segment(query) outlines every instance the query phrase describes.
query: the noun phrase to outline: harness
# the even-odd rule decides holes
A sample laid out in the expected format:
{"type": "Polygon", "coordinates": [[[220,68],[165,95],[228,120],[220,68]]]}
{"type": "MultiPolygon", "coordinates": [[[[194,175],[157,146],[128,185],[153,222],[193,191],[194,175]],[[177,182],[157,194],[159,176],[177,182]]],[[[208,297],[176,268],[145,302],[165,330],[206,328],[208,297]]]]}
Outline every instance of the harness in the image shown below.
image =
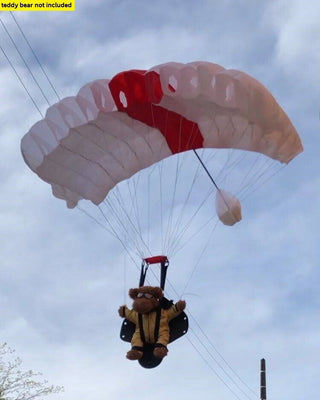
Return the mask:
{"type": "MultiPolygon", "coordinates": [[[[164,297],[161,300],[159,305],[156,310],[156,318],[154,332],[154,343],[150,343],[146,342],[145,333],[143,327],[142,314],[138,314],[138,321],[140,333],[140,337],[144,347],[135,346],[132,348],[143,352],[142,358],[138,360],[140,365],[145,368],[153,368],[161,364],[162,358],[158,358],[153,355],[153,351],[155,347],[161,347],[164,345],[157,343],[159,333],[162,310],[170,308],[174,302],[164,297]]],[[[163,291],[164,289],[167,270],[169,262],[166,256],[156,256],[144,259],[142,263],[139,283],[139,287],[143,286],[144,284],[147,272],[150,265],[160,263],[161,268],[160,273],[160,286],[163,291]]],[[[188,329],[188,316],[183,312],[169,322],[170,334],[169,343],[177,339],[186,333],[188,329]]],[[[121,327],[120,338],[126,342],[130,342],[135,330],[135,324],[125,319],[121,327]]]]}
{"type": "MultiPolygon", "coordinates": [[[[156,318],[154,332],[154,342],[157,343],[159,332],[160,322],[162,309],[161,306],[158,306],[156,310],[156,318]]],[[[142,314],[139,313],[138,316],[139,327],[141,340],[145,345],[147,343],[145,338],[145,334],[143,329],[143,325],[142,314]]]]}

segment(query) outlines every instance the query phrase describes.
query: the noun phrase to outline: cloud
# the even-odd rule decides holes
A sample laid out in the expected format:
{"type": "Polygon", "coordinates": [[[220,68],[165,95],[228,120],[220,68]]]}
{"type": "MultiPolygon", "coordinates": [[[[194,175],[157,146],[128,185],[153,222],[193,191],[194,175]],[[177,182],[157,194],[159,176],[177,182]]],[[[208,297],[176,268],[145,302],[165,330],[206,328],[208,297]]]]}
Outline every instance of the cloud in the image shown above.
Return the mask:
{"type": "Polygon", "coordinates": [[[320,45],[320,33],[318,25],[318,17],[320,10],[320,4],[316,1],[311,1],[304,3],[298,0],[291,2],[289,8],[286,1],[279,1],[273,2],[269,9],[268,16],[277,34],[276,57],[277,61],[288,74],[292,77],[296,76],[295,83],[298,84],[302,81],[307,81],[311,80],[310,84],[315,80],[319,83],[317,71],[320,64],[319,43],[320,45]]]}

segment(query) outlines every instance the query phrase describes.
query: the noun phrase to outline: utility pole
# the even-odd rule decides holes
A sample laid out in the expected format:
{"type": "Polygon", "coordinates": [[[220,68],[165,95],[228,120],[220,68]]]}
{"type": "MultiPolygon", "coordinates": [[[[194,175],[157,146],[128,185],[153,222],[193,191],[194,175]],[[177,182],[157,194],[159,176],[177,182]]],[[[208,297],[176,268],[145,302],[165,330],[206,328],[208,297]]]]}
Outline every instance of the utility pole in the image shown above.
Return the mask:
{"type": "Polygon", "coordinates": [[[265,359],[261,359],[260,364],[260,398],[261,400],[265,400],[267,399],[266,392],[266,364],[265,359]]]}

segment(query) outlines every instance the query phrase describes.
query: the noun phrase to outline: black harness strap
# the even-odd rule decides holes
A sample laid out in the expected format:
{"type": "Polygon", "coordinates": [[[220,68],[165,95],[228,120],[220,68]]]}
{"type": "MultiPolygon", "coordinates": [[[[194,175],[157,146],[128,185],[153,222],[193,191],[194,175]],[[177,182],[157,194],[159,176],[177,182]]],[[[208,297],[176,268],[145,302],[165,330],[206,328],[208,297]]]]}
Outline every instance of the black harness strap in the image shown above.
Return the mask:
{"type": "Polygon", "coordinates": [[[156,311],[156,319],[155,324],[154,337],[155,343],[157,343],[159,334],[160,323],[161,315],[161,310],[162,312],[161,306],[158,306],[157,310],[156,311]]]}
{"type": "MultiPolygon", "coordinates": [[[[154,339],[155,343],[156,343],[158,339],[160,326],[161,312],[162,310],[160,305],[156,310],[156,317],[154,333],[154,339]]],[[[142,314],[139,313],[138,316],[139,328],[140,332],[140,336],[141,340],[144,344],[146,343],[145,334],[143,328],[142,314]]]]}
{"type": "Polygon", "coordinates": [[[144,344],[146,343],[145,336],[143,328],[142,315],[140,312],[138,315],[139,328],[140,332],[140,336],[141,340],[144,344]]]}

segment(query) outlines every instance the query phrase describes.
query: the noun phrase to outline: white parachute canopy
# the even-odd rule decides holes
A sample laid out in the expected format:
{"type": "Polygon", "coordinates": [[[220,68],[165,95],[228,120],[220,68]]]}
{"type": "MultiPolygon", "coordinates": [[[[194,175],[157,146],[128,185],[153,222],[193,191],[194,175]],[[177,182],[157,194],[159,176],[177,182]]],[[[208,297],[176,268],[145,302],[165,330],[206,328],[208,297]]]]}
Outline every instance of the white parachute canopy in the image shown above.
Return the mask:
{"type": "MultiPolygon", "coordinates": [[[[303,150],[299,136],[288,117],[268,90],[259,82],[244,72],[226,69],[216,64],[199,61],[185,64],[171,62],[154,67],[147,71],[135,70],[121,72],[110,80],[103,79],[89,83],[83,87],[75,97],[65,98],[48,109],[45,118],[35,124],[22,139],[21,149],[25,162],[42,179],[51,185],[54,196],[65,200],[69,208],[75,207],[80,199],[89,199],[96,205],[102,203],[109,193],[119,182],[127,180],[138,172],[172,155],[196,149],[238,149],[245,152],[256,152],[283,163],[287,163],[303,150]]],[[[216,203],[218,216],[224,224],[231,225],[241,219],[241,206],[234,196],[222,190],[218,190],[216,203]]]]}

